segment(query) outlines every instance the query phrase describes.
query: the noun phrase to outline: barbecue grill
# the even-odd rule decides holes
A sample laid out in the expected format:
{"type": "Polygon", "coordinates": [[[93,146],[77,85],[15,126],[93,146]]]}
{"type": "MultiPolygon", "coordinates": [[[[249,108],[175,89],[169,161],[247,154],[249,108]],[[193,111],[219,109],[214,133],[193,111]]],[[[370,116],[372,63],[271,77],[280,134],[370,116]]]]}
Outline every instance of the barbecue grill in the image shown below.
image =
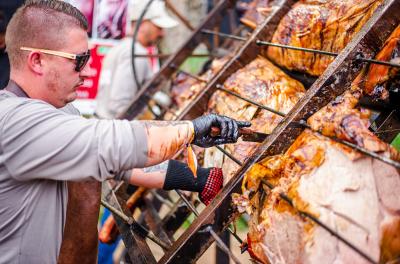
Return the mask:
{"type": "MultiPolygon", "coordinates": [[[[224,88],[223,83],[231,75],[257,57],[260,52],[260,47],[276,45],[270,41],[281,19],[290,9],[296,1],[290,0],[276,0],[274,7],[262,23],[247,37],[240,36],[238,32],[232,35],[221,33],[215,30],[223,16],[235,6],[236,0],[221,0],[209,14],[202,24],[194,30],[191,36],[177,52],[167,58],[158,74],[144,84],[130,106],[119,118],[133,119],[143,111],[153,94],[163,88],[176,72],[181,71],[179,67],[200,43],[209,41],[209,36],[217,36],[240,44],[233,55],[215,75],[208,81],[190,73],[186,73],[189,77],[205,83],[205,87],[197,95],[175,118],[176,120],[193,119],[206,111],[208,101],[214,92],[219,90],[255,105],[264,111],[270,111],[284,118],[254,153],[243,162],[220,147],[217,148],[241,167],[213,201],[200,213],[194,203],[178,190],[179,199],[176,203],[170,205],[170,212],[161,220],[153,204],[142,195],[137,195],[134,204],[142,204],[142,211],[149,229],[133,219],[126,203],[129,198],[123,184],[113,187],[108,183],[103,189],[102,204],[111,210],[116,220],[132,263],[157,263],[145,241],[145,238],[149,238],[163,249],[164,255],[158,263],[193,263],[205,252],[214,241],[236,263],[240,263],[224,242],[217,236],[227,229],[242,244],[242,239],[231,228],[231,223],[240,215],[232,205],[232,193],[241,193],[241,185],[244,176],[254,164],[266,157],[284,153],[305,128],[310,128],[304,121],[349,88],[351,83],[366,64],[373,63],[399,67],[399,64],[373,60],[374,56],[382,47],[384,42],[399,24],[400,0],[386,0],[377,8],[372,16],[359,32],[340,53],[335,53],[311,49],[302,51],[325,54],[336,58],[317,80],[309,78],[311,86],[289,113],[285,114],[260,104],[224,88]],[[187,230],[174,242],[173,235],[183,222],[192,212],[196,217],[187,230]]],[[[381,111],[372,128],[384,141],[389,142],[395,137],[400,126],[399,118],[395,108],[386,108],[381,111]]],[[[299,215],[320,226],[370,263],[377,263],[367,252],[353,244],[351,240],[347,239],[316,217],[296,207],[286,193],[280,193],[280,197],[296,210],[299,215]]],[[[362,153],[387,163],[399,169],[400,163],[342,140],[333,139],[362,153]]],[[[272,190],[275,186],[263,179],[263,185],[272,190]]],[[[296,49],[297,47],[278,45],[282,49],[296,49]]],[[[180,14],[185,24],[190,25],[180,14]]]]}

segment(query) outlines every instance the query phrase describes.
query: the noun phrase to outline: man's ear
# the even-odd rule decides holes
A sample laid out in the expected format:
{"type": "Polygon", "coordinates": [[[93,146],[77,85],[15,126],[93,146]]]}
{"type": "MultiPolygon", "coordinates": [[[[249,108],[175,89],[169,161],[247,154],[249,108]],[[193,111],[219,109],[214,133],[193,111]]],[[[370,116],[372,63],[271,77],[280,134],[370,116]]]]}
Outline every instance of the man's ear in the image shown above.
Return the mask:
{"type": "Polygon", "coordinates": [[[40,54],[42,53],[36,51],[32,51],[28,56],[27,60],[27,64],[30,70],[36,74],[41,75],[42,75],[44,71],[43,66],[43,54],[40,54]]]}

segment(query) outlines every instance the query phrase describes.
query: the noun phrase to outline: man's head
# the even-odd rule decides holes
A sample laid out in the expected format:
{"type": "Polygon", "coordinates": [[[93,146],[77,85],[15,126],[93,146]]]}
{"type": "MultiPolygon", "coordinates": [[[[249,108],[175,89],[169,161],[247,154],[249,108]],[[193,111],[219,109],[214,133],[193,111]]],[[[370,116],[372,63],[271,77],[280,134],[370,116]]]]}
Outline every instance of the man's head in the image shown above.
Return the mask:
{"type": "MultiPolygon", "coordinates": [[[[168,15],[165,7],[165,3],[158,0],[154,0],[148,7],[142,19],[142,22],[139,28],[139,35],[138,40],[144,46],[151,46],[156,44],[164,35],[164,29],[171,28],[177,26],[178,22],[168,15]]],[[[134,1],[130,9],[130,19],[132,23],[132,28],[134,29],[137,21],[138,21],[149,1],[147,0],[141,1],[134,1]]]]}
{"type": "Polygon", "coordinates": [[[76,98],[76,90],[87,76],[87,68],[79,70],[76,66],[77,59],[73,59],[75,54],[82,54],[88,51],[88,43],[87,32],[88,26],[85,17],[74,7],[66,2],[55,0],[29,0],[15,12],[7,27],[6,36],[6,45],[10,60],[11,72],[11,79],[17,82],[27,92],[30,97],[43,100],[59,108],[72,101],[76,98]]]}

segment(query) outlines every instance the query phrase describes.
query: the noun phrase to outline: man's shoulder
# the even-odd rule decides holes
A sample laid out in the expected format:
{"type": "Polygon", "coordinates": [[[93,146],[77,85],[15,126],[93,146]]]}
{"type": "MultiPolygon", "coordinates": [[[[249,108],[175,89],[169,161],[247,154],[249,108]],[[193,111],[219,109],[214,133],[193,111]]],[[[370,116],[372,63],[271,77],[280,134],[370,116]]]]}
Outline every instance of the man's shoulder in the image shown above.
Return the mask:
{"type": "Polygon", "coordinates": [[[58,110],[51,105],[40,100],[33,99],[22,97],[17,97],[12,93],[4,90],[0,92],[0,119],[12,113],[16,114],[21,113],[27,115],[33,114],[35,115],[40,114],[44,114],[49,113],[53,111],[57,111],[58,110]]]}

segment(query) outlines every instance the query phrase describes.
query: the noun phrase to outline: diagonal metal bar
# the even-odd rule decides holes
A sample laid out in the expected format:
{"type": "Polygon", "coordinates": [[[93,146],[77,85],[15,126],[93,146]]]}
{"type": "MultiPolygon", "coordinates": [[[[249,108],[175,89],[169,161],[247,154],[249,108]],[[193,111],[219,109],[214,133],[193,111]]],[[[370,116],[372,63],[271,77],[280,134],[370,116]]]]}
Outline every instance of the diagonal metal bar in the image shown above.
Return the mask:
{"type": "Polygon", "coordinates": [[[178,17],[187,28],[191,31],[195,30],[194,29],[194,28],[186,18],[182,15],[181,14],[174,6],[169,0],[165,0],[165,4],[168,9],[178,17]]]}
{"type": "MultiPolygon", "coordinates": [[[[191,211],[196,217],[199,217],[200,214],[199,213],[192,203],[184,196],[180,190],[175,190],[180,197],[188,207],[191,211]]],[[[241,244],[243,244],[243,240],[234,232],[229,228],[226,229],[235,237],[235,239],[241,244]]],[[[223,241],[221,240],[222,243],[220,243],[226,247],[224,248],[227,248],[223,241]]],[[[242,249],[243,252],[247,250],[247,247],[242,249]]],[[[210,232],[214,232],[215,236],[216,235],[212,228],[210,232]]],[[[230,251],[229,253],[225,252],[229,255],[230,255],[230,251]]],[[[222,247],[221,249],[225,251],[222,247]]]]}
{"type": "MultiPolygon", "coordinates": [[[[255,43],[259,46],[269,46],[288,49],[299,51],[308,52],[325,55],[335,57],[339,55],[339,53],[333,52],[314,49],[308,48],[299,47],[271,42],[267,41],[256,40],[255,43]]],[[[400,68],[400,64],[395,63],[386,61],[377,60],[375,59],[365,58],[361,56],[357,56],[356,55],[355,60],[376,64],[394,67],[400,68]]],[[[202,33],[206,34],[215,35],[240,41],[246,41],[247,39],[243,37],[233,35],[209,30],[202,30],[202,33]]]]}
{"type": "Polygon", "coordinates": [[[130,226],[134,229],[138,230],[141,234],[146,234],[144,235],[162,248],[166,250],[167,250],[171,247],[169,245],[152,234],[148,229],[136,222],[133,218],[126,215],[122,212],[114,207],[103,199],[101,199],[101,203],[102,205],[120,218],[130,226]]]}
{"type": "Polygon", "coordinates": [[[399,169],[400,169],[400,162],[391,159],[368,150],[364,148],[352,143],[345,140],[343,140],[333,136],[328,136],[319,131],[314,130],[303,120],[301,120],[297,123],[299,124],[305,128],[307,128],[323,136],[339,143],[347,146],[360,152],[361,153],[371,157],[382,161],[386,163],[399,169]]]}
{"type": "MultiPolygon", "coordinates": [[[[309,213],[299,209],[295,206],[291,198],[290,198],[285,194],[281,192],[279,196],[285,201],[293,208],[302,216],[309,219],[317,224],[334,236],[353,250],[357,252],[358,254],[371,263],[378,263],[371,258],[371,257],[356,246],[343,237],[331,228],[322,222],[317,218],[309,213]]],[[[265,179],[261,179],[262,183],[272,190],[276,187],[265,179]]]]}
{"type": "MultiPolygon", "coordinates": [[[[174,54],[134,54],[133,57],[146,58],[167,58],[174,54]]],[[[190,57],[214,57],[214,55],[212,54],[191,54],[187,56],[190,57]]]]}
{"type": "Polygon", "coordinates": [[[176,65],[172,64],[170,64],[169,67],[170,67],[194,79],[200,82],[206,83],[207,81],[204,79],[203,79],[200,77],[186,71],[178,68],[176,65]]]}
{"type": "Polygon", "coordinates": [[[123,113],[118,116],[119,119],[133,119],[142,111],[148,101],[155,92],[161,90],[164,85],[168,82],[173,71],[168,65],[172,64],[181,65],[197,46],[201,42],[205,41],[206,37],[199,31],[204,28],[211,28],[218,24],[229,9],[233,8],[236,1],[234,0],[221,0],[207,16],[192,34],[188,40],[184,43],[176,53],[168,58],[162,66],[159,72],[143,85],[140,91],[136,94],[135,98],[131,101],[130,105],[123,113]]]}
{"type": "Polygon", "coordinates": [[[223,87],[222,85],[218,84],[216,85],[217,89],[218,89],[236,97],[240,99],[250,103],[259,107],[263,109],[271,112],[280,116],[284,117],[286,116],[285,114],[281,112],[266,106],[260,104],[252,100],[242,96],[223,87]]]}
{"type": "Polygon", "coordinates": [[[228,157],[238,165],[241,166],[243,165],[242,162],[235,157],[231,154],[221,147],[220,146],[216,146],[216,148],[228,157]]]}

